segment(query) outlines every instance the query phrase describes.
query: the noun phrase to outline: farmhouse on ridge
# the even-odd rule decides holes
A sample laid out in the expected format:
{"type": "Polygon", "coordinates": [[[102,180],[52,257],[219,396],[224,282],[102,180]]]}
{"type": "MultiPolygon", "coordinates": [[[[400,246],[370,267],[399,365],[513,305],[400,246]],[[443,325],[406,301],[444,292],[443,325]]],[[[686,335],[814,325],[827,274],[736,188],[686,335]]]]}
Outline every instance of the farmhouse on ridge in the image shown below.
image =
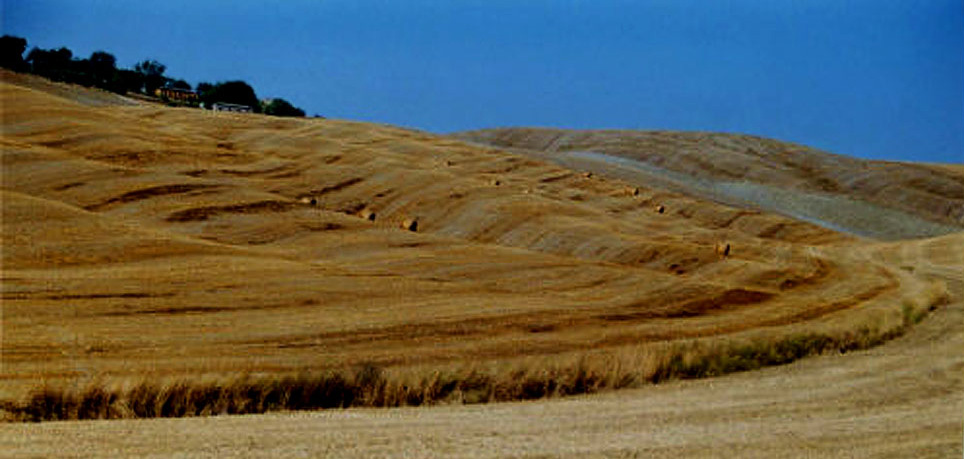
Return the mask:
{"type": "Polygon", "coordinates": [[[173,101],[186,102],[195,102],[200,98],[196,92],[188,90],[176,88],[159,88],[155,90],[155,96],[161,98],[173,101]]]}
{"type": "Polygon", "coordinates": [[[234,104],[221,102],[217,102],[212,105],[212,111],[226,111],[231,112],[250,113],[253,111],[252,107],[245,105],[234,104]]]}

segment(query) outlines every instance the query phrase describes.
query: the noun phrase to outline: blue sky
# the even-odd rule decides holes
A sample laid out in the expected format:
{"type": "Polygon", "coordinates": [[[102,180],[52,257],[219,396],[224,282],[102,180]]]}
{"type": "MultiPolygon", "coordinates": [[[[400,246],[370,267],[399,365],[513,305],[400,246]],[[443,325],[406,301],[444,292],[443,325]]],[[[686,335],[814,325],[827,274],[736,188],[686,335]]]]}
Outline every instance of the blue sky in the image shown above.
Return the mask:
{"type": "Polygon", "coordinates": [[[408,126],[440,133],[496,126],[545,126],[582,128],[675,129],[748,133],[797,142],[838,153],[868,158],[964,163],[964,0],[716,0],[586,1],[412,0],[252,1],[2,0],[2,30],[43,48],[66,46],[83,58],[97,50],[110,51],[124,68],[149,57],[168,65],[168,75],[196,82],[242,79],[253,85],[261,97],[284,97],[311,114],[408,126]]]}

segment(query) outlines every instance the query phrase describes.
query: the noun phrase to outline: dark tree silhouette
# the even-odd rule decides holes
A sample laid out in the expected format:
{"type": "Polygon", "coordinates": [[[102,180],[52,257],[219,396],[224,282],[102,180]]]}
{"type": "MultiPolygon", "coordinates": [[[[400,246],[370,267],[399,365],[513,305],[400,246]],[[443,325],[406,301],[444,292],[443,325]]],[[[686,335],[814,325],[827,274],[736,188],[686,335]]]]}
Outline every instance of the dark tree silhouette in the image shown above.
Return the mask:
{"type": "MultiPolygon", "coordinates": [[[[96,51],[87,59],[75,59],[71,50],[65,47],[50,49],[32,48],[24,59],[23,54],[27,47],[27,39],[4,34],[0,39],[0,67],[37,74],[52,80],[79,84],[87,86],[95,86],[122,94],[132,92],[154,95],[158,88],[166,88],[191,90],[191,85],[182,79],[167,78],[164,74],[167,69],[165,65],[153,59],[142,60],[131,69],[118,68],[115,56],[105,51],[96,51]]],[[[213,84],[203,81],[197,85],[196,90],[205,106],[209,107],[218,102],[249,106],[255,112],[279,116],[305,116],[304,111],[283,99],[270,99],[261,104],[252,86],[243,81],[235,80],[213,84]]]]}
{"type": "Polygon", "coordinates": [[[31,50],[26,59],[33,73],[49,78],[56,81],[72,81],[73,66],[72,53],[68,48],[64,47],[57,50],[44,50],[36,47],[31,50]]]}
{"type": "MultiPolygon", "coordinates": [[[[227,81],[208,87],[204,87],[208,90],[202,92],[200,97],[207,107],[219,102],[236,104],[249,106],[256,112],[261,112],[261,106],[253,88],[243,81],[227,81]]],[[[201,84],[199,84],[199,90],[201,90],[201,84]]]]}
{"type": "Polygon", "coordinates": [[[278,98],[268,100],[263,106],[263,111],[265,114],[277,116],[302,117],[305,117],[305,112],[299,108],[294,106],[286,100],[278,98]]]}
{"type": "Polygon", "coordinates": [[[200,82],[196,85],[195,90],[198,94],[201,101],[209,108],[210,102],[206,102],[210,98],[205,96],[209,96],[211,92],[214,88],[214,85],[208,82],[200,82]]]}
{"type": "Polygon", "coordinates": [[[117,83],[116,87],[118,92],[125,93],[123,92],[141,93],[145,92],[144,83],[144,77],[142,73],[127,69],[120,69],[117,74],[117,83]]]}
{"type": "Polygon", "coordinates": [[[175,80],[169,80],[167,87],[174,89],[188,90],[188,91],[192,90],[191,85],[186,81],[182,79],[175,80]]]}
{"type": "Polygon", "coordinates": [[[145,60],[135,65],[134,71],[141,74],[143,78],[144,89],[147,94],[153,94],[155,90],[163,86],[165,82],[164,74],[166,66],[155,60],[145,60]]]}
{"type": "Polygon", "coordinates": [[[118,78],[116,66],[116,59],[113,55],[103,51],[95,51],[88,60],[89,71],[90,77],[94,85],[106,89],[112,89],[118,84],[118,78]]]}
{"type": "Polygon", "coordinates": [[[27,46],[27,40],[23,38],[9,35],[5,35],[0,38],[0,66],[19,72],[26,71],[29,69],[23,58],[23,54],[27,46]]]}

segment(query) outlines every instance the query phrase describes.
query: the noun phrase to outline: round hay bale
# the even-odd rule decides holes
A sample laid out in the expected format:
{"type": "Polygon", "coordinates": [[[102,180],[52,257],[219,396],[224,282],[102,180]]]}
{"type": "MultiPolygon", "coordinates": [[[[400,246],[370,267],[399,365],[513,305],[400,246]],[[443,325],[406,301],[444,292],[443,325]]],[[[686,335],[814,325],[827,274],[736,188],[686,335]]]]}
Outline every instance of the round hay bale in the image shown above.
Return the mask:
{"type": "Polygon", "coordinates": [[[405,219],[402,223],[401,227],[409,231],[417,232],[418,226],[418,222],[417,218],[411,218],[409,219],[405,219]]]}
{"type": "Polygon", "coordinates": [[[588,172],[583,172],[583,177],[589,179],[587,178],[592,178],[593,175],[592,172],[590,172],[586,171],[588,172]]]}
{"type": "Polygon", "coordinates": [[[665,211],[665,207],[662,205],[657,205],[654,209],[656,213],[663,214],[665,211]]]}
{"type": "Polygon", "coordinates": [[[731,249],[731,245],[728,243],[718,242],[715,249],[718,256],[722,259],[727,257],[730,253],[731,249]]]}
{"type": "Polygon", "coordinates": [[[366,208],[361,211],[360,210],[359,216],[364,219],[372,222],[376,220],[376,213],[372,210],[368,208],[366,208]]]}
{"type": "Polygon", "coordinates": [[[500,181],[501,180],[495,179],[490,183],[494,186],[499,186],[503,183],[500,181]]]}

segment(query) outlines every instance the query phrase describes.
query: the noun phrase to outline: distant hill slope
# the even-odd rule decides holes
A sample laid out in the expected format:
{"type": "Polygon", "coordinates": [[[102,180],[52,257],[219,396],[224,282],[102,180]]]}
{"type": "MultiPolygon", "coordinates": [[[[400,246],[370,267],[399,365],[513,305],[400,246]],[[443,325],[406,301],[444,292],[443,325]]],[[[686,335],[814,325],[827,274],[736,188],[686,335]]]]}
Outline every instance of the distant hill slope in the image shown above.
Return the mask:
{"type": "Polygon", "coordinates": [[[35,90],[86,106],[94,107],[113,106],[130,106],[144,103],[129,97],[123,96],[104,90],[92,88],[86,88],[79,85],[55,82],[36,75],[14,72],[0,67],[0,81],[11,84],[35,90]]]}
{"type": "Polygon", "coordinates": [[[567,165],[610,174],[627,181],[669,189],[738,206],[759,208],[864,236],[886,239],[934,236],[964,230],[964,166],[872,161],[833,154],[796,144],[746,135],[694,132],[590,130],[585,131],[539,128],[499,128],[453,134],[458,139],[509,149],[567,165]]]}

